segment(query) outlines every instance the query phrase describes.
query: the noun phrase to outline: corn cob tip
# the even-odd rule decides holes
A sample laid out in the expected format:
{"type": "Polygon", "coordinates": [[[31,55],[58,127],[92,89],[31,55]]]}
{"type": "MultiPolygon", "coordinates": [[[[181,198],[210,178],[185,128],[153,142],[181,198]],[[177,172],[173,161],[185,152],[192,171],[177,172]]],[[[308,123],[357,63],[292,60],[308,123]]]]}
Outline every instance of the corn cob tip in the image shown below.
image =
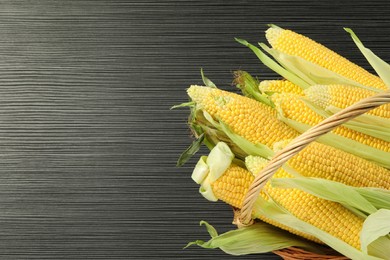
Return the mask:
{"type": "Polygon", "coordinates": [[[265,35],[267,40],[271,46],[274,46],[276,43],[281,34],[283,33],[284,29],[276,27],[272,27],[266,30],[266,35],[265,35]]]}
{"type": "Polygon", "coordinates": [[[250,155],[245,158],[245,166],[247,167],[248,171],[252,173],[255,176],[263,169],[268,162],[268,160],[259,156],[254,156],[250,155]]]}
{"type": "Polygon", "coordinates": [[[264,92],[264,91],[268,91],[270,83],[270,81],[268,80],[265,80],[261,81],[259,85],[259,89],[264,92]]]}
{"type": "Polygon", "coordinates": [[[329,87],[326,85],[314,85],[304,90],[305,96],[311,101],[317,105],[323,108],[325,108],[330,102],[329,87]]]}
{"type": "Polygon", "coordinates": [[[265,92],[290,93],[293,93],[301,95],[303,95],[303,92],[301,88],[297,85],[287,80],[281,79],[283,80],[265,80],[260,82],[259,87],[260,91],[265,92]]]}
{"type": "Polygon", "coordinates": [[[203,86],[195,85],[191,85],[190,88],[187,89],[187,93],[190,98],[195,102],[197,103],[201,101],[205,95],[206,95],[211,92],[212,92],[213,88],[203,86]]]}

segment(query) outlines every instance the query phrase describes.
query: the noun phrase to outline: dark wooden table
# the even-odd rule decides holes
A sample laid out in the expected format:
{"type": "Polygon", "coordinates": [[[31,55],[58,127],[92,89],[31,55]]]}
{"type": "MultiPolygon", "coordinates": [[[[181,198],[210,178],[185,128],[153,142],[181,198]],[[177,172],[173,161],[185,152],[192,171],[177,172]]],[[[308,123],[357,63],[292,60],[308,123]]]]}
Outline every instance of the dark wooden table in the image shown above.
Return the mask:
{"type": "MultiPolygon", "coordinates": [[[[325,44],[366,67],[366,63],[342,27],[352,27],[365,43],[386,60],[390,60],[390,26],[388,1],[270,1],[159,1],[155,0],[135,1],[49,1],[8,0],[0,3],[0,259],[236,259],[217,250],[206,250],[195,247],[181,249],[190,241],[209,238],[204,229],[198,225],[200,220],[207,220],[221,231],[233,229],[231,209],[222,203],[208,203],[198,193],[198,186],[189,179],[196,157],[182,168],[176,168],[175,163],[179,155],[192,141],[186,125],[187,109],[169,111],[170,106],[187,101],[185,90],[190,84],[201,84],[200,67],[221,88],[233,91],[231,71],[244,68],[264,79],[276,76],[261,65],[251,52],[234,41],[233,37],[242,37],[253,42],[265,40],[263,32],[271,22],[301,32],[325,44]]],[[[279,259],[271,254],[239,257],[237,259],[279,259]]]]}

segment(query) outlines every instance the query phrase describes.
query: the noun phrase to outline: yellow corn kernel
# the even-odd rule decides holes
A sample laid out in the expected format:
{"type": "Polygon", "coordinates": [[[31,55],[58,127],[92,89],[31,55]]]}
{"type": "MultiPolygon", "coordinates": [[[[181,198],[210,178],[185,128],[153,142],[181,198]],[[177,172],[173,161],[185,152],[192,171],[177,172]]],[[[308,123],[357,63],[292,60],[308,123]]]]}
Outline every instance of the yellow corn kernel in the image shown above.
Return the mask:
{"type": "Polygon", "coordinates": [[[188,94],[196,104],[198,108],[209,113],[214,118],[222,121],[230,127],[232,131],[253,143],[260,143],[272,147],[274,143],[284,139],[290,139],[299,135],[299,133],[282,122],[277,119],[275,110],[268,106],[249,98],[225,91],[214,88],[195,86],[191,86],[188,90],[188,94]]]}
{"type": "Polygon", "coordinates": [[[241,208],[245,195],[254,179],[253,175],[243,168],[233,164],[225,171],[223,175],[214,182],[211,185],[214,195],[219,199],[227,203],[232,206],[237,208],[241,208]]]}
{"type": "Polygon", "coordinates": [[[366,86],[369,86],[374,88],[386,90],[387,88],[384,83],[379,77],[372,74],[333,51],[309,38],[289,30],[278,28],[269,28],[266,32],[266,37],[268,41],[274,49],[278,50],[290,55],[298,56],[304,59],[355,81],[366,86]]]}
{"type": "Polygon", "coordinates": [[[260,82],[259,89],[263,92],[268,92],[266,91],[281,93],[292,93],[300,95],[303,95],[303,92],[301,88],[293,83],[287,80],[265,80],[260,82]]]}
{"type": "MultiPolygon", "coordinates": [[[[275,93],[272,97],[272,101],[275,103],[276,107],[282,111],[284,116],[295,121],[312,126],[314,126],[318,124],[325,119],[325,118],[316,113],[308,106],[305,103],[300,96],[292,94],[286,93],[281,94],[275,93]]],[[[383,151],[390,152],[390,143],[381,139],[377,138],[371,136],[348,128],[343,126],[339,126],[332,131],[332,133],[345,137],[358,142],[372,147],[383,151]]],[[[314,92],[313,95],[317,95],[314,92]]]]}
{"type": "MultiPolygon", "coordinates": [[[[361,88],[345,85],[316,85],[312,86],[305,90],[306,97],[311,101],[323,108],[330,106],[334,106],[342,109],[352,105],[362,99],[375,95],[375,92],[361,88]]],[[[389,119],[390,117],[390,104],[386,104],[379,107],[369,111],[366,113],[373,115],[389,119]]]]}

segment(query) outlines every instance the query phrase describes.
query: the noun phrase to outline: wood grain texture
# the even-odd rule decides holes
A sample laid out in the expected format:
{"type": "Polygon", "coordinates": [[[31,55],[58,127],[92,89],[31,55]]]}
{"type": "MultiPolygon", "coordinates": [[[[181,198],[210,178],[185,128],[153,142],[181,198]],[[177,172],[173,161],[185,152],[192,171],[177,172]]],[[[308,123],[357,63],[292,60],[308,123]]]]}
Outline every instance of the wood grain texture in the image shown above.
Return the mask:
{"type": "MultiPolygon", "coordinates": [[[[366,67],[364,60],[341,27],[352,27],[365,43],[386,60],[390,60],[389,1],[355,1],[348,4],[341,1],[249,1],[159,1],[155,0],[135,1],[92,1],[11,0],[0,2],[0,259],[236,259],[217,250],[206,250],[195,247],[182,249],[187,242],[208,237],[203,227],[198,226],[199,220],[207,220],[223,232],[235,227],[230,224],[232,216],[231,209],[222,203],[210,204],[198,195],[197,188],[189,177],[196,158],[180,169],[175,167],[176,159],[192,140],[186,125],[187,110],[168,110],[171,106],[187,100],[185,90],[190,84],[201,83],[199,69],[203,67],[207,75],[222,88],[231,90],[231,72],[240,67],[264,78],[276,76],[261,65],[249,51],[235,42],[232,37],[243,37],[253,42],[265,40],[263,34],[269,22],[307,34],[366,67]]],[[[279,259],[271,254],[246,256],[237,259],[279,259]]]]}

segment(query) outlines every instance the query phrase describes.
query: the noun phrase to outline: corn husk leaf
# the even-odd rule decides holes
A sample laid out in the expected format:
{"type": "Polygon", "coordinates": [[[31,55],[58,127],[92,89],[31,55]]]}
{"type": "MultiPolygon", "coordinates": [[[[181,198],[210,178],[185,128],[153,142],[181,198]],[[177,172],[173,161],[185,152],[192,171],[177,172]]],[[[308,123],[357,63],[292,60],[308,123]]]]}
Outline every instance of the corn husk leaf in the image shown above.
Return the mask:
{"type": "Polygon", "coordinates": [[[191,107],[195,105],[195,102],[191,101],[189,102],[182,103],[178,105],[175,105],[170,108],[171,110],[174,109],[185,107],[191,107]]]}
{"type": "Polygon", "coordinates": [[[270,219],[278,222],[290,227],[291,228],[314,236],[316,237],[340,253],[352,259],[359,259],[376,260],[381,259],[370,255],[355,248],[343,241],[316,227],[304,221],[299,219],[290,213],[284,208],[275,202],[271,200],[266,200],[259,196],[255,204],[255,216],[259,216],[260,214],[270,219]]]}
{"type": "MultiPolygon", "coordinates": [[[[368,114],[363,114],[346,122],[344,125],[349,128],[375,137],[379,138],[388,142],[390,142],[390,120],[372,115],[368,114]]],[[[335,114],[343,109],[333,106],[329,106],[324,110],[331,114],[335,114]]]]}
{"type": "Polygon", "coordinates": [[[212,238],[208,241],[197,240],[189,243],[186,247],[193,245],[197,245],[204,248],[211,249],[219,248],[225,252],[232,255],[242,255],[269,252],[293,246],[300,247],[308,250],[315,251],[318,246],[299,237],[265,223],[261,222],[256,223],[248,227],[232,230],[222,234],[218,235],[217,230],[205,221],[201,221],[201,225],[204,225],[212,238]]]}
{"type": "Polygon", "coordinates": [[[298,85],[305,89],[311,85],[324,85],[335,84],[350,85],[366,89],[377,92],[380,90],[370,87],[368,87],[327,69],[297,56],[289,55],[285,53],[269,47],[263,43],[259,43],[262,48],[271,55],[288,71],[296,75],[310,85],[305,87],[298,85]]]}
{"type": "MultiPolygon", "coordinates": [[[[316,140],[319,142],[342,150],[368,160],[376,163],[386,168],[390,168],[390,153],[364,144],[348,138],[330,132],[326,134],[321,136],[316,140]]],[[[279,119],[285,123],[299,132],[302,133],[306,131],[312,127],[312,126],[290,119],[286,117],[281,109],[278,109],[278,115],[279,119]]],[[[316,112],[321,113],[322,116],[325,115],[318,110],[313,107],[310,107],[316,112]]]]}
{"type": "MultiPolygon", "coordinates": [[[[363,252],[367,252],[370,244],[376,240],[381,237],[386,236],[384,239],[390,241],[389,237],[390,229],[390,210],[386,209],[381,209],[376,212],[367,217],[367,218],[363,224],[363,228],[362,229],[360,239],[361,241],[361,245],[363,252]]],[[[387,245],[390,246],[389,242],[387,242],[387,245]]],[[[386,250],[390,250],[389,246],[386,250]]],[[[383,240],[382,243],[386,243],[383,240]]],[[[387,251],[388,254],[390,251],[387,251]]]]}
{"type": "Polygon", "coordinates": [[[210,181],[211,183],[217,180],[220,176],[224,174],[224,173],[231,164],[232,161],[234,157],[234,155],[227,144],[223,142],[218,142],[216,146],[212,149],[207,157],[206,162],[210,172],[209,173],[210,181]]]}
{"type": "Polygon", "coordinates": [[[217,88],[217,86],[208,78],[204,75],[203,71],[202,67],[200,71],[203,82],[205,85],[205,86],[213,88],[217,88]]]}
{"type": "Polygon", "coordinates": [[[356,190],[373,205],[377,208],[380,209],[386,209],[390,210],[390,190],[383,189],[370,187],[361,187],[359,188],[355,187],[356,190]]]}
{"type": "Polygon", "coordinates": [[[389,89],[390,83],[390,65],[384,61],[372,52],[370,49],[366,48],[354,32],[349,28],[344,28],[351,36],[354,42],[370,64],[378,74],[387,86],[389,89]]]}
{"type": "Polygon", "coordinates": [[[371,255],[378,257],[382,258],[380,259],[390,260],[389,249],[390,251],[390,242],[389,235],[385,236],[380,237],[374,241],[369,244],[367,248],[368,254],[371,255]]]}
{"type": "Polygon", "coordinates": [[[221,121],[218,122],[213,119],[212,116],[205,111],[203,111],[203,114],[206,119],[216,128],[221,131],[229,137],[231,141],[246,153],[249,155],[255,155],[267,158],[270,158],[274,153],[269,147],[261,143],[255,144],[252,143],[241,136],[235,133],[230,129],[228,125],[227,125],[221,121]]]}
{"type": "Polygon", "coordinates": [[[204,113],[201,109],[196,111],[194,111],[192,120],[190,124],[191,129],[194,133],[195,137],[203,133],[205,137],[203,143],[207,146],[209,150],[213,149],[218,142],[222,141],[228,144],[230,148],[238,159],[244,159],[248,154],[238,147],[220,128],[218,123],[214,119],[213,122],[217,125],[219,129],[218,129],[204,117],[204,113]]]}
{"type": "Polygon", "coordinates": [[[275,72],[282,76],[286,79],[301,87],[302,88],[306,88],[310,86],[310,84],[309,84],[299,77],[293,73],[287,70],[280,65],[269,57],[257,47],[249,43],[245,40],[237,38],[235,38],[236,41],[245,46],[250,48],[260,60],[261,62],[275,72]]]}
{"type": "Polygon", "coordinates": [[[204,133],[202,133],[197,139],[193,141],[191,145],[181,154],[177,162],[176,166],[180,167],[181,166],[182,166],[194,155],[198,152],[204,140],[204,133]]]}
{"type": "Polygon", "coordinates": [[[361,195],[354,187],[346,185],[342,183],[324,179],[319,178],[301,177],[299,178],[275,178],[271,180],[271,184],[276,187],[281,188],[296,188],[302,190],[311,194],[318,197],[328,200],[340,203],[350,208],[354,208],[362,212],[367,215],[376,212],[377,210],[374,205],[361,195]]]}
{"type": "Polygon", "coordinates": [[[248,72],[239,70],[241,71],[238,71],[234,72],[235,77],[234,81],[236,84],[237,88],[239,88],[245,96],[254,99],[272,107],[275,107],[274,103],[271,100],[267,94],[263,93],[259,90],[259,86],[260,82],[249,74],[248,72]]]}

